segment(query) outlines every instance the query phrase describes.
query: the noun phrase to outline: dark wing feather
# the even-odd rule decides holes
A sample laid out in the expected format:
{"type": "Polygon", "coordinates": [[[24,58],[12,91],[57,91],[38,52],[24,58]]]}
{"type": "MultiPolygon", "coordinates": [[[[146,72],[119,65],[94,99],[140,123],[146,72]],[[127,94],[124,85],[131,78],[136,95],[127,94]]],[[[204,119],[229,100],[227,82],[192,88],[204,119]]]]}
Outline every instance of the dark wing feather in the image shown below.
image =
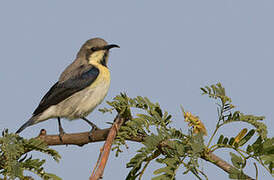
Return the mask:
{"type": "Polygon", "coordinates": [[[93,66],[91,66],[91,67],[81,74],[72,78],[69,79],[61,83],[58,82],[54,84],[51,88],[42,99],[39,105],[35,110],[32,115],[36,115],[43,112],[45,110],[51,106],[59,103],[72,95],[77,92],[82,90],[91,84],[95,81],[99,73],[99,69],[93,66]]]}

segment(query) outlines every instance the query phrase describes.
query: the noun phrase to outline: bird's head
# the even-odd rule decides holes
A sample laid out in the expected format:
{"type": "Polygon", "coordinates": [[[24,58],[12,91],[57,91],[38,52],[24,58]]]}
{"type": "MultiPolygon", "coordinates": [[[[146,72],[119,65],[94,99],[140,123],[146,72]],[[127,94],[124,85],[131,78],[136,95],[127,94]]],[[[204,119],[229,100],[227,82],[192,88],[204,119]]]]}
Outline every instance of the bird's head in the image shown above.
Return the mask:
{"type": "Polygon", "coordinates": [[[85,43],[81,48],[77,56],[80,57],[78,56],[85,58],[88,62],[88,64],[101,64],[105,66],[107,66],[109,50],[112,48],[119,48],[119,46],[115,44],[106,44],[108,43],[104,40],[100,38],[94,38],[85,42],[85,43]]]}

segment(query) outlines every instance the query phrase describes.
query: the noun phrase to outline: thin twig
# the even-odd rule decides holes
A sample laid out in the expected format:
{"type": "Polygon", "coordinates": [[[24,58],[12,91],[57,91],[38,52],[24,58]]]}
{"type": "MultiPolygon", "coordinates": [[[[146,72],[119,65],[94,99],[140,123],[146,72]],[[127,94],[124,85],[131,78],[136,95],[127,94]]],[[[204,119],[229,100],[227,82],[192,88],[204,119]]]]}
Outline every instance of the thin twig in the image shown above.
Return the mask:
{"type": "Polygon", "coordinates": [[[254,164],[256,172],[256,180],[258,180],[258,168],[255,162],[254,163],[254,164]]]}
{"type": "Polygon", "coordinates": [[[144,166],[141,172],[140,172],[138,180],[141,180],[144,173],[146,169],[150,162],[151,161],[147,161],[144,166]]]}
{"type": "Polygon", "coordinates": [[[139,178],[137,179],[141,180],[142,177],[147,167],[152,160],[156,158],[161,154],[159,150],[156,150],[152,155],[147,158],[146,157],[146,162],[143,168],[139,174],[139,178]]]}

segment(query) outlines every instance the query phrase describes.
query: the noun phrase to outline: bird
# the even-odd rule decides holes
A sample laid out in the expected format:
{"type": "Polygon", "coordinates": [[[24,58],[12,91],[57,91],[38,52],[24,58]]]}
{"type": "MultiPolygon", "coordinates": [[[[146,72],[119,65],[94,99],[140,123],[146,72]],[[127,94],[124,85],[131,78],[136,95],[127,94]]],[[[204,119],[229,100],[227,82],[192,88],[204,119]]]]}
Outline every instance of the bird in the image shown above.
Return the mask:
{"type": "Polygon", "coordinates": [[[18,134],[28,127],[33,125],[53,118],[58,118],[59,136],[62,142],[62,137],[65,133],[61,124],[61,117],[69,120],[82,119],[92,126],[92,130],[99,129],[95,124],[89,121],[86,117],[88,115],[101,103],[107,94],[110,84],[110,73],[107,65],[110,49],[115,48],[121,48],[115,44],[109,44],[102,38],[97,37],[87,40],[81,47],[75,59],[61,74],[58,80],[49,90],[44,96],[28,121],[23,124],[15,133],[18,134]]]}

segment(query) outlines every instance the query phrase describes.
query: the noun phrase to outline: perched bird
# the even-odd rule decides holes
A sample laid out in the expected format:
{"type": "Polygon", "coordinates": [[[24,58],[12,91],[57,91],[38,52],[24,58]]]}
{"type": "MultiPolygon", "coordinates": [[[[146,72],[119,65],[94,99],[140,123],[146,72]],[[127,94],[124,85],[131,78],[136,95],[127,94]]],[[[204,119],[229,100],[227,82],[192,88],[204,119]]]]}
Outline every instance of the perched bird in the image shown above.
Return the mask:
{"type": "Polygon", "coordinates": [[[50,89],[42,99],[38,106],[33,113],[32,117],[24,124],[20,127],[16,133],[19,133],[27,127],[52,118],[57,118],[59,127],[60,139],[64,132],[61,123],[60,118],[65,118],[71,120],[78,119],[82,119],[91,125],[93,129],[98,127],[96,125],[86,119],[86,116],[92,112],[95,108],[95,107],[101,103],[107,94],[110,83],[110,73],[107,67],[109,52],[110,48],[119,48],[119,46],[114,44],[108,45],[106,41],[100,38],[93,38],[84,43],[79,51],[75,60],[64,70],[59,79],[50,89]]]}

